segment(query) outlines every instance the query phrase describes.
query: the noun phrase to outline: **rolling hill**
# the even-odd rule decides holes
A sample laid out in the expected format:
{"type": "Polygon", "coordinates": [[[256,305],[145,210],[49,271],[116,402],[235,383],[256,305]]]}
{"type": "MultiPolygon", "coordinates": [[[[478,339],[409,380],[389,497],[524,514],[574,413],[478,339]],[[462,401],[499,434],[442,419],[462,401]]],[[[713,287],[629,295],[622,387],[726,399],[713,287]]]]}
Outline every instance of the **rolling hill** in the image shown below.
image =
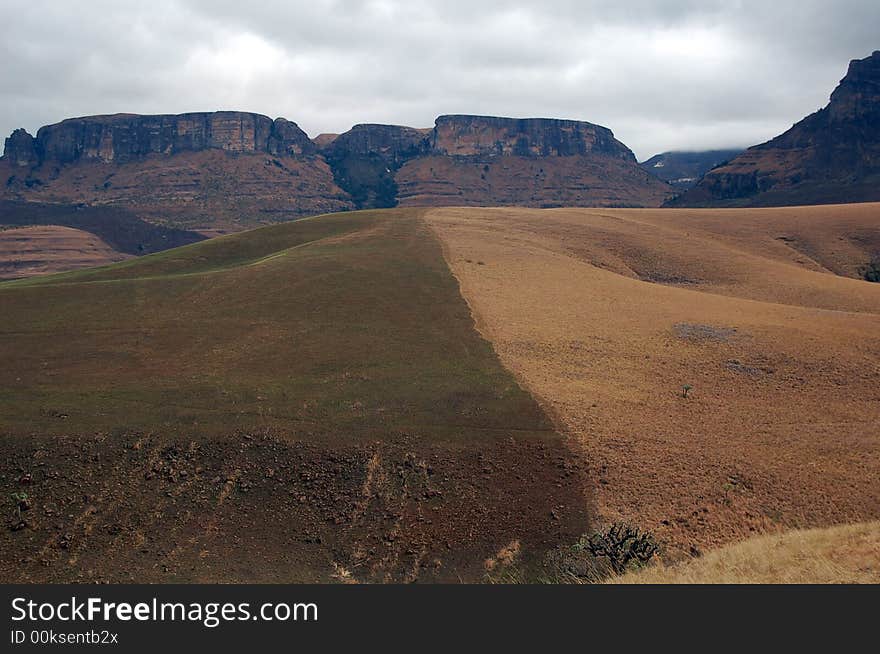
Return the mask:
{"type": "Polygon", "coordinates": [[[195,232],[156,225],[142,220],[124,209],[108,206],[92,207],[88,206],[0,200],[0,278],[11,278],[58,272],[99,265],[156,252],[203,240],[207,237],[195,232]]]}
{"type": "Polygon", "coordinates": [[[237,233],[98,268],[0,283],[0,489],[8,499],[9,528],[0,532],[0,574],[11,581],[479,581],[510,568],[531,581],[551,575],[582,535],[621,520],[654,534],[670,566],[754,535],[880,519],[878,421],[880,417],[880,285],[862,280],[862,268],[880,248],[877,204],[780,209],[679,210],[655,209],[400,208],[330,214],[237,233]]]}
{"type": "Polygon", "coordinates": [[[10,528],[0,531],[0,575],[16,581],[177,581],[480,580],[485,560],[514,542],[526,560],[538,561],[548,548],[576,537],[589,523],[579,460],[535,401],[499,363],[489,343],[479,336],[437,241],[415,209],[321,216],[218,238],[105,267],[0,283],[0,387],[0,484],[5,498],[26,492],[25,512],[9,506],[10,528]]]}
{"type": "Polygon", "coordinates": [[[503,364],[535,395],[584,453],[597,524],[627,521],[656,535],[668,560],[684,559],[757,533],[880,519],[880,431],[880,285],[861,280],[860,267],[880,250],[880,205],[861,205],[717,210],[437,209],[426,216],[445,244],[448,259],[484,336],[492,342],[503,364]]]}

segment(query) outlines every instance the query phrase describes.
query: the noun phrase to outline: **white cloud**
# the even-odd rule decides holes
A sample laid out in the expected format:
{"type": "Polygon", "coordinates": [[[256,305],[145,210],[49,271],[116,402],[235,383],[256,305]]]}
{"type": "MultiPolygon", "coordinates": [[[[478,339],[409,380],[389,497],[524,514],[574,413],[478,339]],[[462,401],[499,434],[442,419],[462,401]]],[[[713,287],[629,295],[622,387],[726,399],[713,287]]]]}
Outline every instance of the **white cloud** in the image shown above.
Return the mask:
{"type": "Polygon", "coordinates": [[[310,0],[306,1],[160,0],[149,3],[99,0],[88,3],[0,1],[4,38],[0,44],[0,133],[21,126],[30,129],[74,115],[117,112],[166,113],[221,109],[250,110],[294,120],[310,133],[345,130],[358,121],[430,126],[439,113],[465,113],[576,118],[604,124],[643,158],[662,150],[749,145],[771,137],[824,104],[851,58],[864,57],[877,47],[880,4],[874,1],[796,2],[546,0],[540,3],[495,0],[401,1],[310,0]]]}

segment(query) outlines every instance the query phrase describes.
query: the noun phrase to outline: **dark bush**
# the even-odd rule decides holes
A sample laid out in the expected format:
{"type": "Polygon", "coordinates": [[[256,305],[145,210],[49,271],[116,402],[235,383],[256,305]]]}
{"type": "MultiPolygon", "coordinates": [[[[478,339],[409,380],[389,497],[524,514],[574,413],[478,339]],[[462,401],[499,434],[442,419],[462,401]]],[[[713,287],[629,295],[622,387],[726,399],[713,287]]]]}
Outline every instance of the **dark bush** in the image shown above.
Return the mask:
{"type": "Polygon", "coordinates": [[[616,574],[620,574],[648,563],[659,551],[659,547],[651,534],[625,523],[614,523],[605,529],[583,537],[575,545],[555,550],[548,556],[548,566],[551,571],[551,578],[554,582],[595,583],[616,574]]]}
{"type": "Polygon", "coordinates": [[[866,265],[861,268],[860,272],[866,281],[876,283],[880,283],[880,255],[877,255],[866,265]]]}
{"type": "Polygon", "coordinates": [[[659,549],[651,534],[642,531],[625,523],[615,523],[606,530],[597,532],[588,538],[584,546],[595,558],[607,558],[612,570],[617,574],[623,574],[631,565],[638,566],[651,560],[659,549]]]}

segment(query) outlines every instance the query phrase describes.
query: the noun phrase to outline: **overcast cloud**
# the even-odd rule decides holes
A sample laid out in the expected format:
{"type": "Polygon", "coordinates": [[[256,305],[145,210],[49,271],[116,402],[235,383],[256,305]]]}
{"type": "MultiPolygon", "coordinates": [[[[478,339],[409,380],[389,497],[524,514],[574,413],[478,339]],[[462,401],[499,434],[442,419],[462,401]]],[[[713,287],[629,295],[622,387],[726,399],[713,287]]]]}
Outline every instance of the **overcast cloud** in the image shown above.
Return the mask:
{"type": "Polygon", "coordinates": [[[91,1],[0,1],[0,24],[4,25],[0,51],[0,134],[21,126],[33,133],[40,126],[73,116],[114,112],[165,113],[235,109],[287,117],[311,134],[344,131],[359,121],[430,127],[438,114],[455,113],[572,118],[606,125],[642,159],[660,151],[752,145],[772,137],[824,104],[852,58],[863,58],[880,47],[880,3],[875,0],[827,2],[674,0],[669,2],[548,0],[537,2],[461,0],[356,2],[352,0],[266,1],[215,0],[91,1]]]}

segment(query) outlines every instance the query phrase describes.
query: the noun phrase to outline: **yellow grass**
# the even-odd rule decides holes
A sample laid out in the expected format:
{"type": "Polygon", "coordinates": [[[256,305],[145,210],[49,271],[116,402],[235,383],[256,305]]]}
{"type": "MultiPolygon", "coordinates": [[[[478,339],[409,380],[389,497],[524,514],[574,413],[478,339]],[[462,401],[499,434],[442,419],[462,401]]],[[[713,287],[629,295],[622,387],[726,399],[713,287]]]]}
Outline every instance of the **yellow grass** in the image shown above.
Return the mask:
{"type": "Polygon", "coordinates": [[[682,560],[761,533],[880,520],[880,331],[880,285],[857,279],[856,269],[880,246],[880,204],[769,209],[683,210],[456,208],[430,210],[426,217],[443,242],[447,259],[484,335],[492,342],[502,362],[542,401],[590,463],[586,495],[594,507],[597,525],[623,520],[653,533],[671,560],[682,560]]]}
{"type": "Polygon", "coordinates": [[[795,584],[880,583],[880,521],[823,528],[791,531],[786,533],[760,536],[719,548],[702,557],[677,566],[655,566],[614,579],[608,583],[637,584],[712,584],[791,583],[795,584]]]}

